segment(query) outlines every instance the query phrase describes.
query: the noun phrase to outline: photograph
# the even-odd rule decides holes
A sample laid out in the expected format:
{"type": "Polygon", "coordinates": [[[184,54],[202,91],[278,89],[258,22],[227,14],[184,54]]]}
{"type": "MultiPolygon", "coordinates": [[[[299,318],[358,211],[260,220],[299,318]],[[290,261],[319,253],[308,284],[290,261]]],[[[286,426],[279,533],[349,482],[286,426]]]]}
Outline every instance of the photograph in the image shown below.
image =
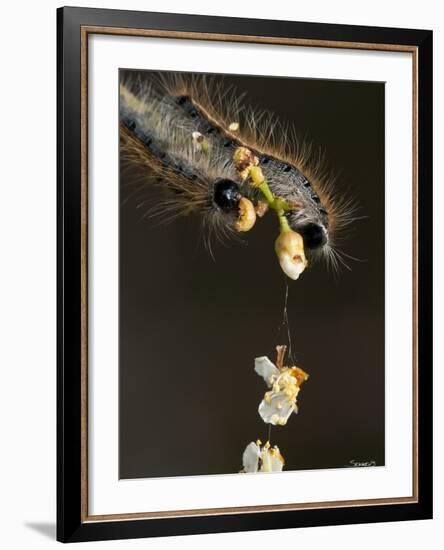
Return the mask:
{"type": "Polygon", "coordinates": [[[385,466],[385,86],[384,82],[119,69],[120,178],[119,183],[119,479],[206,475],[273,474],[285,475],[285,471],[385,466]]]}

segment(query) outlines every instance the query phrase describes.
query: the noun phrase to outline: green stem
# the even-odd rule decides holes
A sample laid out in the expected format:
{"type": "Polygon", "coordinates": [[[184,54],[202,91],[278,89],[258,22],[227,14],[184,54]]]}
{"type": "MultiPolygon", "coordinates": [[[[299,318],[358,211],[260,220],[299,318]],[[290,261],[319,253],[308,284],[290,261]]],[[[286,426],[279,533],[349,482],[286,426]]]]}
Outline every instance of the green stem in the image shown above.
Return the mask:
{"type": "Polygon", "coordinates": [[[290,227],[287,219],[283,213],[279,214],[278,213],[278,217],[280,225],[280,232],[283,233],[291,231],[291,229],[290,227]]]}
{"type": "Polygon", "coordinates": [[[266,180],[262,180],[264,181],[260,184],[259,188],[261,191],[269,206],[269,207],[274,208],[275,197],[269,188],[268,184],[266,180]]]}
{"type": "Polygon", "coordinates": [[[271,191],[265,178],[262,183],[258,186],[267,203],[269,207],[275,211],[279,221],[281,233],[287,232],[291,230],[286,217],[285,216],[285,211],[289,209],[288,204],[282,199],[275,197],[271,191]]]}

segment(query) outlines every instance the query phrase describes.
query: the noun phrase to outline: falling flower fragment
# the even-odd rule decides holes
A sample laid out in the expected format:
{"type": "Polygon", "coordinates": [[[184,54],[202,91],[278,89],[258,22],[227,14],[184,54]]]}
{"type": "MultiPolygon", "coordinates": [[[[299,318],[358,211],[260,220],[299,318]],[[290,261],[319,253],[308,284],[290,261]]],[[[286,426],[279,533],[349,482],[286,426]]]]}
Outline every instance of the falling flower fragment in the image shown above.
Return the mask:
{"type": "Polygon", "coordinates": [[[296,401],[299,393],[301,384],[308,379],[308,374],[296,366],[284,366],[284,358],[286,351],[286,346],[277,346],[277,356],[276,365],[272,363],[268,357],[259,357],[255,359],[255,369],[256,373],[262,376],[267,386],[271,389],[265,393],[264,398],[260,404],[258,410],[259,414],[265,423],[276,425],[285,425],[293,412],[297,413],[298,409],[296,401]]]}
{"type": "Polygon", "coordinates": [[[277,446],[271,447],[268,441],[263,445],[259,439],[258,441],[249,443],[244,451],[242,459],[243,463],[243,468],[240,473],[274,472],[278,472],[282,471],[285,461],[277,446]]]}

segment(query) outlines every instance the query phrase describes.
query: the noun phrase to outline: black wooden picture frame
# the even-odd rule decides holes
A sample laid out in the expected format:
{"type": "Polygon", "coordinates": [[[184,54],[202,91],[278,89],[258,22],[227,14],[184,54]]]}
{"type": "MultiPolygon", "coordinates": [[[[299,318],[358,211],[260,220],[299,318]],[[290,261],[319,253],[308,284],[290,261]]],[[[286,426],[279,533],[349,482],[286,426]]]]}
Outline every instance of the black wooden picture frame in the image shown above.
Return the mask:
{"type": "Polygon", "coordinates": [[[81,8],[59,8],[57,16],[58,205],[58,280],[57,465],[57,540],[69,542],[270,529],[424,519],[432,518],[432,31],[420,30],[233,18],[81,8]],[[87,362],[88,332],[84,325],[87,305],[86,280],[88,269],[86,252],[87,210],[85,185],[87,166],[85,99],[85,40],[89,32],[149,35],[193,39],[257,42],[411,52],[414,58],[414,176],[416,183],[414,252],[414,302],[417,369],[414,380],[413,406],[414,410],[414,495],[403,501],[381,500],[366,504],[352,503],[330,506],[320,504],[292,509],[267,508],[246,513],[234,510],[217,513],[206,512],[187,515],[137,516],[96,517],[88,515],[87,488],[87,378],[84,366],[87,362]]]}

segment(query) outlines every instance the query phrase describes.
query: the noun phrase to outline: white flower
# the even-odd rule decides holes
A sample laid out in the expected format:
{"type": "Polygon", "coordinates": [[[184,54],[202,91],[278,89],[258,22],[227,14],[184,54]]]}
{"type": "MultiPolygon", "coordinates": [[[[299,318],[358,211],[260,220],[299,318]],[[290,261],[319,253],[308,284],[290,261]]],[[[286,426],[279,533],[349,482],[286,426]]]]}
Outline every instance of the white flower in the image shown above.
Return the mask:
{"type": "Polygon", "coordinates": [[[277,446],[271,447],[269,441],[263,445],[259,439],[257,442],[251,442],[244,451],[243,456],[243,473],[270,472],[278,472],[282,471],[284,464],[284,460],[277,446]]]}
{"type": "Polygon", "coordinates": [[[288,277],[293,280],[297,280],[302,272],[304,271],[307,265],[307,262],[304,251],[304,245],[302,236],[294,231],[288,230],[279,235],[275,242],[275,249],[281,268],[288,277]]]}
{"type": "Polygon", "coordinates": [[[285,425],[292,412],[298,412],[296,401],[302,382],[306,380],[308,376],[303,370],[295,366],[289,367],[284,367],[283,362],[286,350],[286,346],[277,346],[277,358],[276,365],[271,362],[268,357],[260,357],[255,359],[255,370],[259,375],[263,377],[266,383],[271,390],[265,393],[264,398],[259,406],[258,411],[265,423],[269,423],[273,425],[285,425]]]}

